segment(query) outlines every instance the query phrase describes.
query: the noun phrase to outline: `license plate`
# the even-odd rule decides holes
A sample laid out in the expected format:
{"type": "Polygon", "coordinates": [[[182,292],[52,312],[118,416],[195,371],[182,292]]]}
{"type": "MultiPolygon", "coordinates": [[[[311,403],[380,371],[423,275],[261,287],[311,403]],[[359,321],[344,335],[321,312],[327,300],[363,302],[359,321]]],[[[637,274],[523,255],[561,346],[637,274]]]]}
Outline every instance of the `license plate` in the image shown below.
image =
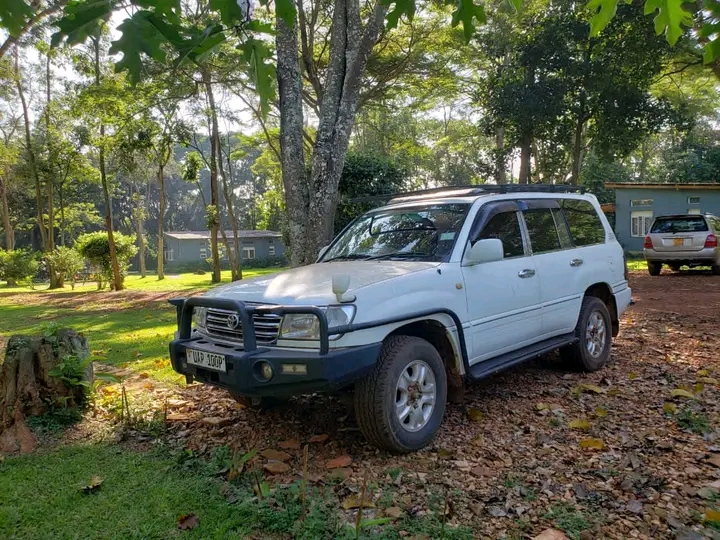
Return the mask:
{"type": "Polygon", "coordinates": [[[674,246],[680,246],[684,245],[684,239],[682,238],[677,238],[673,239],[674,246]]]}
{"type": "Polygon", "coordinates": [[[216,354],[198,350],[190,349],[186,349],[186,353],[187,363],[196,366],[217,371],[226,372],[226,363],[224,355],[216,354]]]}

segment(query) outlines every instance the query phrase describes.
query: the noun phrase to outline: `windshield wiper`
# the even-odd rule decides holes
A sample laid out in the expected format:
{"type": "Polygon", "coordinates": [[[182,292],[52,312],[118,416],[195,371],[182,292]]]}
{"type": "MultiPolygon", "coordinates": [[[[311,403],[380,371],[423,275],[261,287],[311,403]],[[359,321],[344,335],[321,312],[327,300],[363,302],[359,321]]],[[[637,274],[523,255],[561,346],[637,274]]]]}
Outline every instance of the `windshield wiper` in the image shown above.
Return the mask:
{"type": "Polygon", "coordinates": [[[372,258],[367,255],[361,254],[348,254],[344,255],[341,255],[327,259],[323,260],[323,263],[335,261],[340,260],[357,260],[355,259],[367,260],[370,258],[372,258]]]}
{"type": "Polygon", "coordinates": [[[388,258],[427,258],[432,256],[431,254],[423,253],[401,252],[393,252],[369,257],[368,256],[367,260],[376,260],[388,258]]]}

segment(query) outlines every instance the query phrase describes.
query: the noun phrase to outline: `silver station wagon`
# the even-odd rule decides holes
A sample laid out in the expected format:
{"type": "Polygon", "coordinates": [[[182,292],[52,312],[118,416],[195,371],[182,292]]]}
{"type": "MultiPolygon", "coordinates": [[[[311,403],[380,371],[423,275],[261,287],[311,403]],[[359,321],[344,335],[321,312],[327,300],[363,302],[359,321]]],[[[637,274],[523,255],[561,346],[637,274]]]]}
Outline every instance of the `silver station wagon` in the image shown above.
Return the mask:
{"type": "Polygon", "coordinates": [[[718,246],[718,236],[720,232],[720,218],[710,214],[698,215],[663,215],[655,219],[644,241],[644,255],[650,275],[655,276],[660,275],[663,264],[669,266],[672,270],[677,271],[683,266],[693,267],[710,266],[714,275],[720,275],[720,250],[718,246]]]}

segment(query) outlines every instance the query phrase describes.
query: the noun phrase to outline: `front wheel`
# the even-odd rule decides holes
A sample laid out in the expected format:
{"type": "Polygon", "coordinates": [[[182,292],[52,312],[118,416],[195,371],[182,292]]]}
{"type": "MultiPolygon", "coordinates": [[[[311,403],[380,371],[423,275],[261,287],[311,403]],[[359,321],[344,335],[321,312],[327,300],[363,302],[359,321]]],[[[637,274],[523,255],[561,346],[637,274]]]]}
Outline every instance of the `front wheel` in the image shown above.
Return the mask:
{"type": "Polygon", "coordinates": [[[408,336],[392,336],[386,340],[374,369],[368,376],[355,385],[355,411],[359,427],[367,439],[376,446],[397,454],[407,453],[418,450],[428,445],[435,437],[444,417],[447,395],[447,379],[444,364],[437,350],[428,342],[420,338],[408,336]]]}
{"type": "Polygon", "coordinates": [[[590,372],[599,370],[606,364],[610,357],[612,341],[612,324],[609,311],[605,303],[597,297],[587,296],[583,300],[578,322],[575,331],[575,335],[578,340],[575,344],[563,348],[560,352],[563,359],[575,366],[590,372]]]}
{"type": "Polygon", "coordinates": [[[661,272],[662,268],[662,264],[660,263],[652,262],[648,262],[647,265],[648,271],[651,276],[659,276],[661,272]]]}

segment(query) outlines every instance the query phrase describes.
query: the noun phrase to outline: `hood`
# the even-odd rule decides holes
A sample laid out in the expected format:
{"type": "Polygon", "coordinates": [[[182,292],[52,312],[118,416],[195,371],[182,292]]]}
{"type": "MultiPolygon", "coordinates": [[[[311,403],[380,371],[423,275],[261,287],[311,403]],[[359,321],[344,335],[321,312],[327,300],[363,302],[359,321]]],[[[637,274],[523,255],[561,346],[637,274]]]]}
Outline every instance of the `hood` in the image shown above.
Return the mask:
{"type": "Polygon", "coordinates": [[[320,263],[288,270],[275,274],[267,275],[231,283],[214,288],[204,295],[210,297],[221,296],[248,302],[291,305],[324,305],[337,303],[336,298],[332,291],[332,279],[335,274],[350,274],[350,286],[347,293],[353,293],[367,286],[438,266],[437,262],[399,261],[343,261],[341,262],[320,263]]]}

